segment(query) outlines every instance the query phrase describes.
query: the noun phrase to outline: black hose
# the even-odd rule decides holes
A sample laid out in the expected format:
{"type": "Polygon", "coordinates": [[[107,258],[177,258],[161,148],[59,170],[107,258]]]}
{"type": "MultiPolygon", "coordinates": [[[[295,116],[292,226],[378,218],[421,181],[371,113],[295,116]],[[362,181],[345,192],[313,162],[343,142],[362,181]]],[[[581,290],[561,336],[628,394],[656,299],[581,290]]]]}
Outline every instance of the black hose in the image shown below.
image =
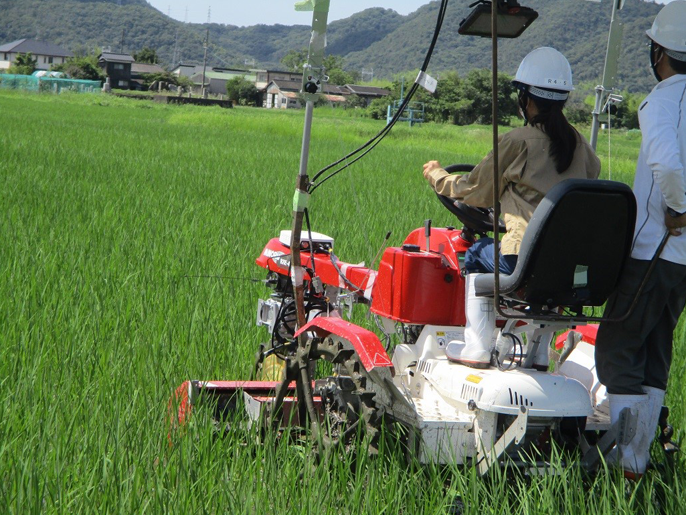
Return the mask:
{"type": "MultiPolygon", "coordinates": [[[[342,158],[321,169],[315,174],[309,187],[308,190],[311,194],[321,185],[365,156],[379,144],[391,130],[400,118],[415,94],[419,86],[417,83],[414,83],[391,121],[378,133],[372,138],[362,145],[342,158]],[[316,181],[328,171],[355,156],[355,159],[336,170],[317,183],[316,181]]],[[[449,0],[442,0],[440,5],[435,28],[431,43],[428,50],[423,64],[421,68],[421,72],[425,73],[430,63],[445,17],[449,0]]]]}

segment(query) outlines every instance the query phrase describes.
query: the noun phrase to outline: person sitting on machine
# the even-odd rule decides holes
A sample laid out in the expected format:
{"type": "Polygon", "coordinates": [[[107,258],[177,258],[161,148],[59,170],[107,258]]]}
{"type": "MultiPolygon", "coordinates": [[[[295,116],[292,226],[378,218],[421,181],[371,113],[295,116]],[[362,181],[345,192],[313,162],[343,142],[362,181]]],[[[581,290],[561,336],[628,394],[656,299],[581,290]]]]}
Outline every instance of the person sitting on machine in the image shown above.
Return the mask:
{"type": "MultiPolygon", "coordinates": [[[[529,53],[520,64],[513,83],[518,90],[519,108],[525,122],[524,127],[515,129],[501,136],[498,143],[499,159],[500,199],[504,222],[507,230],[500,245],[499,271],[509,276],[514,271],[519,250],[526,227],[536,207],[550,189],[567,178],[596,179],[600,172],[600,161],[589,144],[567,120],[562,110],[573,87],[571,66],[562,53],[550,47],[541,47],[529,53]]],[[[496,323],[492,298],[476,296],[474,287],[475,273],[494,273],[494,242],[492,238],[480,238],[465,255],[466,285],[466,315],[465,344],[454,361],[476,368],[490,367],[492,340],[496,323]]],[[[493,152],[491,152],[467,175],[451,175],[443,169],[438,161],[428,161],[423,168],[424,176],[438,194],[462,201],[470,206],[486,208],[493,206],[493,152]]],[[[536,368],[548,368],[547,345],[539,345],[545,353],[533,363],[536,368]]]]}

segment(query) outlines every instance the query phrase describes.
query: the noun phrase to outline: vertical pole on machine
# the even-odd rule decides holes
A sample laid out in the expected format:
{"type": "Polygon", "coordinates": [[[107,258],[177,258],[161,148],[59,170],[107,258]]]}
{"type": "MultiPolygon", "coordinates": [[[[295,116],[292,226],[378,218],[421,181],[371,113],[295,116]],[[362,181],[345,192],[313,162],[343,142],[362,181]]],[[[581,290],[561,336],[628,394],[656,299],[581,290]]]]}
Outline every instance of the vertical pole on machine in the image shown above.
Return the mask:
{"type": "Polygon", "coordinates": [[[307,100],[299,174],[296,181],[296,189],[294,201],[293,222],[291,236],[291,277],[294,290],[294,297],[296,304],[298,327],[306,325],[306,316],[304,308],[304,272],[301,259],[301,234],[305,209],[309,198],[307,168],[309,156],[309,150],[314,104],[313,100],[307,100]]]}
{"type": "Polygon", "coordinates": [[[499,228],[500,209],[499,174],[498,125],[498,67],[497,12],[498,0],[492,1],[491,23],[492,39],[492,113],[493,135],[493,180],[494,238],[494,304],[496,312],[500,313],[499,300],[500,280],[499,267],[500,263],[499,228]]]}
{"type": "MultiPolygon", "coordinates": [[[[303,327],[307,323],[304,305],[304,272],[301,259],[301,234],[305,212],[309,201],[309,179],[307,173],[314,104],[325,80],[323,69],[324,52],[326,45],[326,33],[330,0],[307,0],[296,3],[296,11],[313,11],[312,35],[309,46],[308,60],[304,67],[303,79],[301,92],[306,100],[306,108],[300,166],[296,184],[293,206],[293,220],[290,245],[291,249],[291,277],[296,308],[298,327],[303,327]]],[[[303,334],[298,339],[297,357],[300,377],[298,384],[311,419],[314,428],[318,427],[312,400],[310,376],[307,361],[309,353],[307,335],[303,334]]]]}
{"type": "Polygon", "coordinates": [[[596,94],[594,109],[592,113],[592,124],[591,129],[590,144],[595,151],[597,145],[600,122],[599,118],[607,96],[612,92],[617,74],[619,57],[623,33],[623,23],[619,21],[616,15],[618,10],[623,8],[625,0],[613,0],[610,28],[602,81],[601,85],[596,86],[595,90],[596,94]]]}
{"type": "Polygon", "coordinates": [[[304,272],[301,261],[301,233],[305,211],[310,197],[308,190],[309,184],[307,172],[314,105],[319,93],[322,89],[324,52],[326,44],[326,33],[330,0],[308,0],[296,3],[296,11],[313,11],[312,35],[308,53],[308,60],[304,67],[302,88],[301,92],[306,99],[306,110],[299,173],[297,179],[293,207],[293,222],[291,238],[291,273],[297,310],[297,320],[300,327],[306,324],[306,317],[304,309],[304,272]]]}

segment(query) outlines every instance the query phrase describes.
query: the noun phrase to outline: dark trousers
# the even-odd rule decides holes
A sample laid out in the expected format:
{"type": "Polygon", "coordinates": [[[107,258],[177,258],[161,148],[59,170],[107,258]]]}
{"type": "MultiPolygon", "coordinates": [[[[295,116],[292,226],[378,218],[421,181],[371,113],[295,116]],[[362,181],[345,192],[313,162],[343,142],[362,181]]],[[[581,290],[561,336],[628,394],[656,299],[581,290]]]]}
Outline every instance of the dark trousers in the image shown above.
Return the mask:
{"type": "MultiPolygon", "coordinates": [[[[478,240],[469,248],[465,255],[465,268],[468,273],[495,273],[495,258],[494,254],[495,250],[494,239],[486,237],[478,240]]],[[[511,275],[514,271],[517,261],[518,255],[504,255],[500,254],[499,261],[499,269],[501,274],[511,275]]]]}
{"type": "MultiPolygon", "coordinates": [[[[596,342],[595,355],[598,378],[611,394],[643,394],[642,385],[666,390],[672,357],[673,333],[686,303],[686,266],[659,259],[631,316],[625,322],[605,322],[600,325],[596,342]]],[[[618,289],[609,299],[604,314],[604,318],[618,318],[625,314],[632,303],[649,266],[649,261],[630,259],[625,268],[618,289]]]]}

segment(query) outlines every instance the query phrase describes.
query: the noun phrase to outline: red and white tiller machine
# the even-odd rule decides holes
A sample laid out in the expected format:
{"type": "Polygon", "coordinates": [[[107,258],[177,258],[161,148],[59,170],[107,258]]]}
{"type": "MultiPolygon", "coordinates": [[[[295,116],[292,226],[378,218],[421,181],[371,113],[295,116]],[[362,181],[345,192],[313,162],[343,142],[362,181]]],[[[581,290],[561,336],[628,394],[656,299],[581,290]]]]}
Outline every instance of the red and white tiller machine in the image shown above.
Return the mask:
{"type": "MultiPolygon", "coordinates": [[[[634,197],[627,185],[609,181],[566,180],[551,190],[534,212],[523,241],[514,274],[481,274],[475,282],[476,295],[492,298],[497,312],[496,327],[491,336],[492,362],[488,369],[473,369],[455,362],[466,335],[464,254],[479,236],[505,231],[496,212],[471,207],[441,196],[440,201],[457,217],[463,228],[432,228],[430,222],[409,234],[401,247],[385,248],[377,270],[345,263],[335,255],[334,238],[310,230],[306,204],[320,174],[311,181],[306,174],[313,103],[325,78],[322,63],[329,0],[311,0],[308,5],[314,9],[313,36],[302,88],[307,101],[303,156],[296,186],[293,227],[268,242],[256,263],[266,270],[271,296],[258,302],[257,325],[263,327],[268,339],[259,350],[256,369],[259,381],[188,381],[180,386],[169,404],[174,426],[185,424],[193,409],[210,405],[220,428],[238,407],[248,414],[248,423],[277,428],[292,424],[309,429],[319,451],[349,446],[363,430],[368,451],[376,453],[382,429],[400,428],[405,443],[421,462],[473,464],[484,474],[494,465],[508,460],[530,472],[544,472],[554,449],[570,450],[587,470],[593,470],[616,443],[630,442],[636,422],[627,409],[617,425],[611,427],[605,390],[595,375],[593,344],[599,318],[586,316],[584,308],[600,308],[615,287],[631,246],[636,210],[634,197]],[[373,331],[345,320],[355,303],[368,306],[373,331]],[[563,332],[555,341],[557,350],[550,348],[554,334],[563,332]]],[[[663,409],[661,440],[667,451],[674,450],[666,413],[663,409]]],[[[433,46],[417,82],[431,88],[432,79],[424,74],[433,46]]],[[[455,165],[448,172],[467,172],[472,166],[455,165]]],[[[447,2],[443,1],[439,12],[438,33],[447,2]]],[[[497,2],[492,9],[506,9],[509,3],[497,2]]],[[[500,34],[493,25],[487,35],[500,34]]]]}

